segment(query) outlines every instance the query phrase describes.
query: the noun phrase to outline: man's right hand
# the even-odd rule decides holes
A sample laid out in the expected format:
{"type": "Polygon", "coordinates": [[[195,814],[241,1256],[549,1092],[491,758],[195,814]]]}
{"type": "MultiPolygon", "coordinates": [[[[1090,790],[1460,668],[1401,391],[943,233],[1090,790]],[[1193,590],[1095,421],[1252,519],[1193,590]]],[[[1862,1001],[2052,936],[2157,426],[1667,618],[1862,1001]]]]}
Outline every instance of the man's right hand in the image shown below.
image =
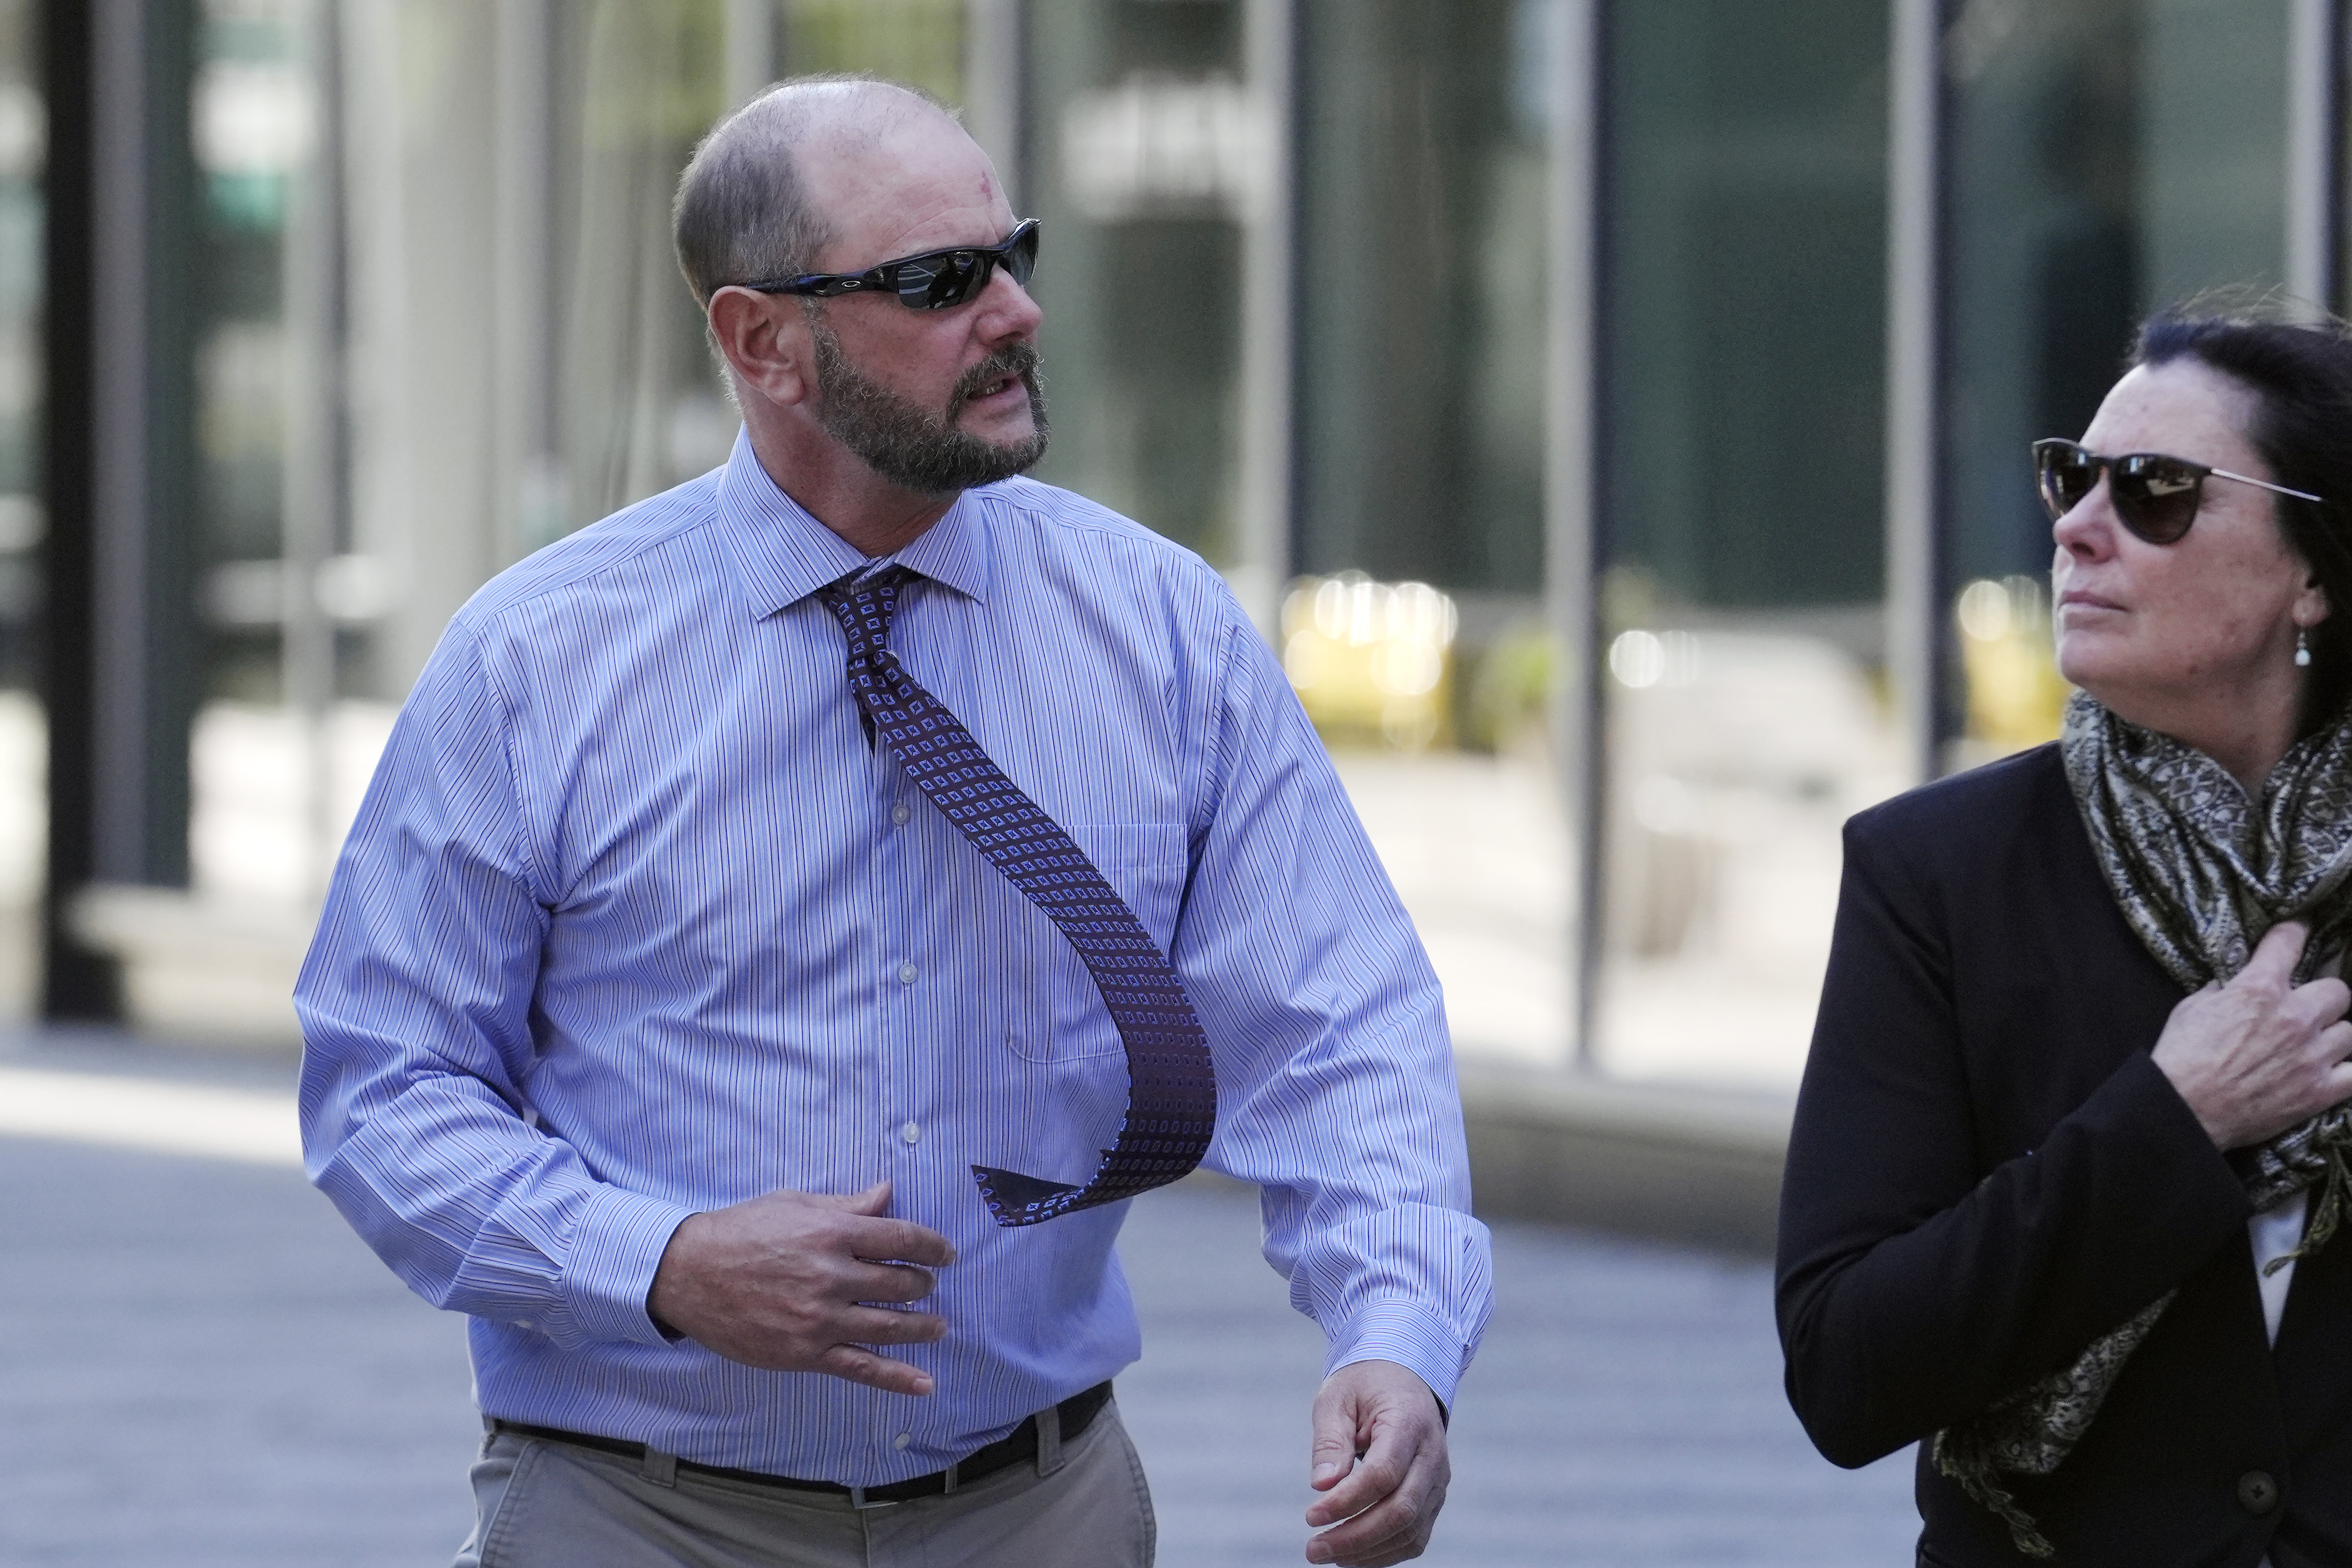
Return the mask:
{"type": "Polygon", "coordinates": [[[780,1190],[728,1207],[693,1214],[677,1228],[667,1245],[646,1300],[655,1319],[728,1359],[763,1369],[819,1372],[898,1394],[929,1395],[936,1385],[929,1373],[862,1346],[936,1342],[947,1332],[944,1318],[863,1303],[916,1301],[929,1294],[935,1282],[928,1268],[953,1263],[956,1250],[941,1234],[908,1221],[883,1218],[892,1191],[887,1180],[856,1195],[818,1195],[780,1190]]]}

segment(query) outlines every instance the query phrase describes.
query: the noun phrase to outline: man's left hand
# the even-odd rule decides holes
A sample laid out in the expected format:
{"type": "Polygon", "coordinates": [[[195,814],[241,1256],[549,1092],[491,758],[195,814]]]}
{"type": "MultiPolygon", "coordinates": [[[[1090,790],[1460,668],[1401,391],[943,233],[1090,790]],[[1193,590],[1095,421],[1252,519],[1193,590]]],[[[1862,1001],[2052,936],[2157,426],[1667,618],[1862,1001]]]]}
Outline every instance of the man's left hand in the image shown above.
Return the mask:
{"type": "Polygon", "coordinates": [[[1307,1561],[1351,1568],[1379,1568],[1417,1557],[1425,1550],[1450,1479],[1446,1434],[1437,1399],[1420,1377],[1396,1363],[1374,1360],[1346,1364],[1327,1378],[1313,1406],[1312,1486],[1327,1494],[1307,1510],[1307,1522],[1322,1530],[1306,1543],[1307,1561]]]}

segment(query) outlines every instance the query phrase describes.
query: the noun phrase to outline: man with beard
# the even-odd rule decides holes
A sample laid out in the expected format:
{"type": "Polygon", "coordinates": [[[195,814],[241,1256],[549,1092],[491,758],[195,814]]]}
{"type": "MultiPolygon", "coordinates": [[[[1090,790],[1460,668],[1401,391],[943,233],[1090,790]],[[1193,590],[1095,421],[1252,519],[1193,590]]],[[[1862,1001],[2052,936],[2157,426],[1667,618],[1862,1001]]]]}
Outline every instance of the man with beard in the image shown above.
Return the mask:
{"type": "Polygon", "coordinates": [[[404,1281],[436,1304],[467,1312],[486,1424],[467,1564],[1143,1564],[1152,1557],[1150,1504],[1108,1385],[1139,1346],[1113,1244],[1129,1197],[1204,1163],[1264,1188],[1266,1255],[1332,1346],[1312,1416],[1308,1561],[1386,1564],[1421,1552],[1446,1486],[1445,1410],[1488,1310],[1486,1233],[1474,1220],[1436,981],[1276,663],[1213,571],[1194,556],[1071,494],[1018,477],[1045,449],[1029,280],[1038,230],[1013,218],[987,158],[936,105],[886,83],[824,78],[774,89],[713,131],[680,183],[677,247],[745,422],[725,467],[593,525],[500,576],[459,613],[409,700],[344,853],[297,997],[308,1039],[303,1102],[310,1174],[404,1281]]]}

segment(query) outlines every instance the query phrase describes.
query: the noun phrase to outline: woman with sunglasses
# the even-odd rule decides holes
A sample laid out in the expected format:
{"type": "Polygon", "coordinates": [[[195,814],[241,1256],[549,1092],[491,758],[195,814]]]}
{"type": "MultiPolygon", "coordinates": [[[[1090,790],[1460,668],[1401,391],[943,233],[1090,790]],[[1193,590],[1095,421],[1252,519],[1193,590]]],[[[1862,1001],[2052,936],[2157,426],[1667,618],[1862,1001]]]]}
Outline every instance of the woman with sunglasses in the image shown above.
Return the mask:
{"type": "Polygon", "coordinates": [[[1832,953],[1790,1150],[1782,1200],[1778,1305],[1791,1404],[1825,1456],[1851,1467],[1917,1441],[1923,1564],[2352,1564],[2352,1031],[2340,970],[2352,926],[2352,340],[2344,329],[2263,319],[2158,317],[2081,439],[2038,442],[2032,462],[2053,525],[2057,658],[2075,695],[2060,741],[1913,792],[1852,820],[1832,953]]]}

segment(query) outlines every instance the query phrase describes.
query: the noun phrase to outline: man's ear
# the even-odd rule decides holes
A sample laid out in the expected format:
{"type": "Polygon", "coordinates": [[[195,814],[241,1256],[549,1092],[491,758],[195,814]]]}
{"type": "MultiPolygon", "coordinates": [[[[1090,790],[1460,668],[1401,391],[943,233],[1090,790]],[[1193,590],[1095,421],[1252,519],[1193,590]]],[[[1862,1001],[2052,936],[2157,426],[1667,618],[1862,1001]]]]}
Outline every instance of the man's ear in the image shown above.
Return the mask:
{"type": "Polygon", "coordinates": [[[730,286],[714,291],[707,310],[713,340],[740,384],[776,404],[789,406],[804,402],[814,391],[814,340],[803,311],[795,300],[730,286]]]}

